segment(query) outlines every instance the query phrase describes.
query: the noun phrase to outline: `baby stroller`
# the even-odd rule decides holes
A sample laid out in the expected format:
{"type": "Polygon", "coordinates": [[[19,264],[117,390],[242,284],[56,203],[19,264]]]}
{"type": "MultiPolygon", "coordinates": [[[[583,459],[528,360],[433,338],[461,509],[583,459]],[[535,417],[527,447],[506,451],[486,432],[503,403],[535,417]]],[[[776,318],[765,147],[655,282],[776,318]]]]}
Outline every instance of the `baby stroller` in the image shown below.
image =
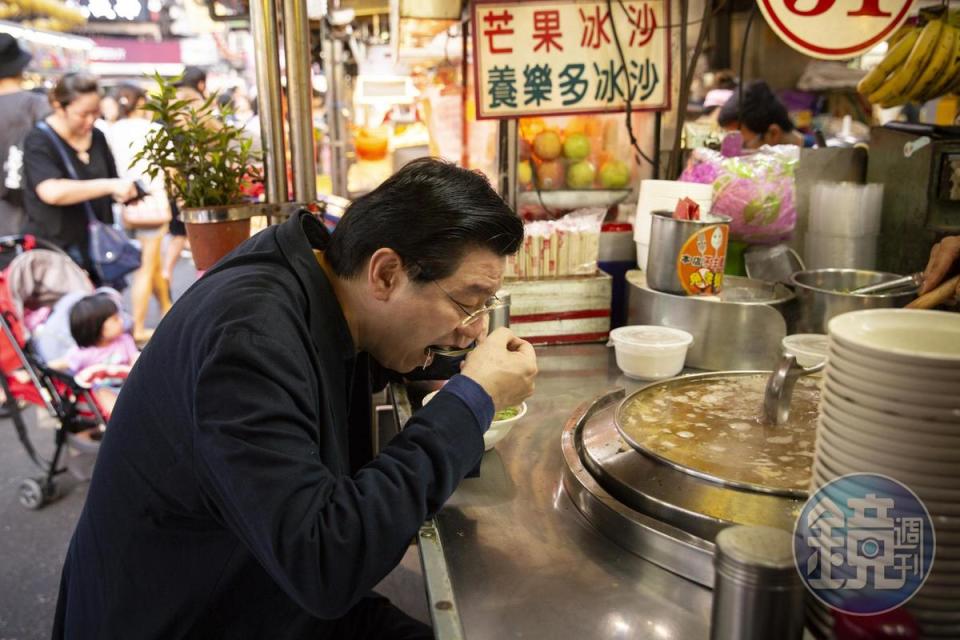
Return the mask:
{"type": "Polygon", "coordinates": [[[41,469],[43,475],[23,480],[19,488],[19,501],[25,507],[38,510],[57,496],[55,478],[69,469],[62,462],[68,448],[94,456],[99,446],[99,438],[109,418],[98,403],[91,387],[67,373],[50,368],[38,353],[33,334],[69,289],[82,295],[92,293],[94,289],[84,271],[59,249],[29,236],[0,236],[0,264],[8,264],[0,274],[0,383],[6,398],[3,406],[9,412],[18,436],[31,460],[41,469]],[[32,442],[23,411],[29,404],[46,410],[56,423],[54,452],[49,459],[42,456],[32,442]]]}

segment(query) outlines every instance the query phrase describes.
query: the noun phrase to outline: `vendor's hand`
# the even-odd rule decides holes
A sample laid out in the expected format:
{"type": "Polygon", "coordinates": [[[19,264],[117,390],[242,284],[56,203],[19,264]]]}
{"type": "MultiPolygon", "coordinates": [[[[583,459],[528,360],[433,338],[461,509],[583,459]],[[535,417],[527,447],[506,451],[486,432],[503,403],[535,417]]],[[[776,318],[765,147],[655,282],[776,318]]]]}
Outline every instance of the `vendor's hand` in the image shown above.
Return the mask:
{"type": "MultiPolygon", "coordinates": [[[[920,291],[921,295],[933,290],[944,280],[954,265],[960,263],[960,236],[951,236],[943,239],[932,248],[929,260],[923,275],[923,284],[920,291]]],[[[960,298],[960,288],[957,293],[960,298]]]]}
{"type": "Polygon", "coordinates": [[[468,355],[461,372],[477,382],[491,397],[497,410],[517,405],[530,396],[534,390],[534,379],[537,374],[536,356],[533,347],[527,342],[515,336],[509,329],[500,328],[489,335],[468,355]]]}
{"type": "Polygon", "coordinates": [[[120,179],[115,179],[113,190],[111,195],[115,202],[124,203],[129,201],[136,197],[138,193],[134,182],[130,180],[120,179]]]}

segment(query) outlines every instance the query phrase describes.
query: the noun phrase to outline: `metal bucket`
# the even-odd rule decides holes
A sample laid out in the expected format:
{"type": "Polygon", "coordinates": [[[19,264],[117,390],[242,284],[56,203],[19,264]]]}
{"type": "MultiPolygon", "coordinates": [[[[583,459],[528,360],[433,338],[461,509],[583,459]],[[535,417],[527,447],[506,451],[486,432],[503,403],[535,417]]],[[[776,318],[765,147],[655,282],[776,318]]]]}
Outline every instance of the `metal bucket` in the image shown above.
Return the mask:
{"type": "Polygon", "coordinates": [[[797,333],[827,333],[827,325],[830,319],[843,313],[867,309],[903,307],[916,297],[916,289],[904,289],[874,294],[852,294],[848,292],[861,287],[893,280],[902,276],[891,273],[851,269],[819,269],[793,273],[790,280],[795,289],[799,307],[797,322],[797,333]]]}
{"type": "Polygon", "coordinates": [[[674,219],[670,211],[656,211],[652,213],[651,241],[646,269],[648,284],[655,290],[682,295],[715,295],[721,290],[728,243],[730,216],[708,215],[700,221],[674,219]]]}

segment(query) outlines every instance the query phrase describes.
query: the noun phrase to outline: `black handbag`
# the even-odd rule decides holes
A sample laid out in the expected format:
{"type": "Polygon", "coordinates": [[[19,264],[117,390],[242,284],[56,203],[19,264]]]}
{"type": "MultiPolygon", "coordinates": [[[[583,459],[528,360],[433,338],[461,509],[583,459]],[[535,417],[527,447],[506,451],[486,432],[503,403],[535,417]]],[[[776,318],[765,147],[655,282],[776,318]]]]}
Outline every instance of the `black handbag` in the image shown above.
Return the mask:
{"type": "MultiPolygon", "coordinates": [[[[141,267],[141,251],[122,231],[104,223],[97,218],[89,201],[83,201],[83,205],[88,219],[88,233],[89,239],[88,254],[97,276],[102,283],[114,283],[141,267]]],[[[37,126],[51,139],[65,164],[66,170],[72,180],[81,180],[61,141],[45,122],[41,121],[37,126]]]]}

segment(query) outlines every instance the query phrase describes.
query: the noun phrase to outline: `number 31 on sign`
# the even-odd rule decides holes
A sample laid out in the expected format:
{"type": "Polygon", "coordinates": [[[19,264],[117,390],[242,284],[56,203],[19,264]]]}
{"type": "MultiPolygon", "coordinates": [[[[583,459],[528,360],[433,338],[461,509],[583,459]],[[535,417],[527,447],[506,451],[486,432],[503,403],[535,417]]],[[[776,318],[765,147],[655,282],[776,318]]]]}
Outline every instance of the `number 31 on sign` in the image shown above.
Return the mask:
{"type": "Polygon", "coordinates": [[[860,55],[891,35],[908,17],[914,0],[758,0],[761,11],[769,25],[779,37],[792,47],[809,56],[822,59],[847,59],[860,55]]]}

